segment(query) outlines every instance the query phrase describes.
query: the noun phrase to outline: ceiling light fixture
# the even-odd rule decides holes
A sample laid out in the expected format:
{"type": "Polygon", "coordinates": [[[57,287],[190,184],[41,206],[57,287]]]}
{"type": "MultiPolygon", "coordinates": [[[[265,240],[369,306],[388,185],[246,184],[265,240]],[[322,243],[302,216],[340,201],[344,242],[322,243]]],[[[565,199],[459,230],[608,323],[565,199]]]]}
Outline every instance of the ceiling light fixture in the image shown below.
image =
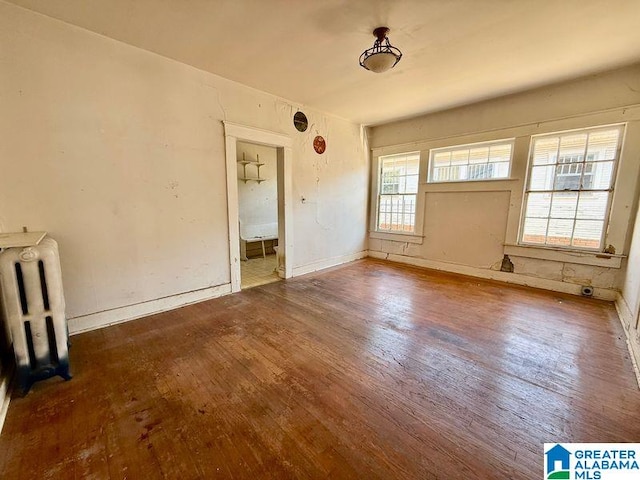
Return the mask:
{"type": "Polygon", "coordinates": [[[376,73],[382,73],[392,68],[398,63],[402,56],[401,50],[391,45],[387,36],[390,28],[384,27],[379,27],[373,30],[373,34],[376,38],[373,47],[364,51],[360,57],[359,62],[362,67],[376,73]]]}

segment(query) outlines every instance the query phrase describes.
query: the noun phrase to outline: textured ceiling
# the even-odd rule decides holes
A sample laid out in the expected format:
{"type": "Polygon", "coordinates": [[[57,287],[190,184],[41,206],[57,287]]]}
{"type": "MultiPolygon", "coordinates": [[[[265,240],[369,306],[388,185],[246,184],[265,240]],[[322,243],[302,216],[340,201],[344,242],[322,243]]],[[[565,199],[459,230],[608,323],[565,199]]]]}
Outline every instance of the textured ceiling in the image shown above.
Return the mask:
{"type": "Polygon", "coordinates": [[[285,98],[362,124],[375,124],[452,107],[610,69],[640,60],[640,0],[300,0],[11,0],[21,6],[285,98]],[[395,69],[383,74],[370,73],[358,65],[359,54],[373,44],[372,29],[383,24],[391,28],[390,41],[405,54],[395,69]]]}

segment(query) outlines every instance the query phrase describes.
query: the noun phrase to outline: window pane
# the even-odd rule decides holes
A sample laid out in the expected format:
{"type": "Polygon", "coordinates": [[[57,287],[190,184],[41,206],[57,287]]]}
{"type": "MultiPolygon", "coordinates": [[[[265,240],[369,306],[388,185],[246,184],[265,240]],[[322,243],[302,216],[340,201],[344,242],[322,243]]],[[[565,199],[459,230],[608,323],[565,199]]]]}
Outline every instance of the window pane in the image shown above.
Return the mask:
{"type": "Polygon", "coordinates": [[[604,226],[604,221],[588,220],[577,220],[575,225],[574,238],[572,242],[573,246],[585,248],[591,248],[595,249],[600,248],[600,242],[604,226]]]}
{"type": "Polygon", "coordinates": [[[587,151],[587,161],[594,161],[613,160],[616,156],[620,130],[617,129],[604,131],[594,132],[589,135],[589,145],[587,151]]]}
{"type": "Polygon", "coordinates": [[[580,133],[578,134],[572,134],[561,137],[560,145],[559,160],[564,157],[579,156],[582,162],[586,148],[586,144],[588,135],[585,133],[580,133]]]}
{"type": "Polygon", "coordinates": [[[565,163],[559,163],[556,168],[556,176],[554,188],[556,190],[577,190],[580,188],[583,164],[575,162],[569,162],[565,163]]]}
{"type": "Polygon", "coordinates": [[[605,192],[582,192],[581,191],[577,209],[577,219],[591,219],[604,220],[605,216],[609,193],[605,192]]]}
{"type": "Polygon", "coordinates": [[[511,158],[512,149],[512,145],[510,144],[503,144],[493,145],[490,147],[489,162],[510,162],[511,158]]]}
{"type": "Polygon", "coordinates": [[[414,213],[415,213],[415,203],[416,197],[411,195],[407,195],[404,197],[405,201],[405,212],[414,213]]]}
{"type": "Polygon", "coordinates": [[[534,143],[533,164],[538,165],[554,164],[557,160],[559,141],[559,137],[552,137],[550,138],[535,139],[534,143]]]}
{"type": "Polygon", "coordinates": [[[397,192],[398,188],[398,181],[397,172],[393,169],[387,169],[382,172],[381,183],[383,190],[386,190],[385,193],[392,193],[397,192]]]}
{"type": "Polygon", "coordinates": [[[406,167],[404,174],[409,175],[418,175],[419,171],[419,166],[420,160],[418,155],[415,156],[407,158],[406,167]]]}
{"type": "Polygon", "coordinates": [[[378,229],[382,230],[386,230],[390,229],[390,214],[384,213],[380,213],[379,218],[378,225],[378,229]]]}
{"type": "Polygon", "coordinates": [[[439,152],[434,154],[433,159],[433,166],[436,167],[445,167],[449,165],[450,164],[451,152],[439,152]]]}
{"type": "Polygon", "coordinates": [[[434,168],[433,172],[432,181],[436,182],[437,181],[449,181],[450,179],[450,167],[440,167],[438,168],[434,168]]]}
{"type": "Polygon", "coordinates": [[[562,218],[571,219],[575,218],[576,211],[578,200],[578,192],[567,193],[557,192],[553,194],[551,205],[550,217],[555,218],[562,218]]]}
{"type": "Polygon", "coordinates": [[[417,193],[418,191],[418,187],[419,177],[416,173],[416,175],[413,175],[405,177],[405,187],[403,191],[405,193],[417,193]]]}
{"type": "Polygon", "coordinates": [[[469,164],[487,163],[489,155],[489,147],[483,147],[479,148],[471,148],[469,155],[469,164]]]}
{"type": "Polygon", "coordinates": [[[479,179],[484,179],[493,178],[493,164],[483,163],[485,164],[479,164],[469,165],[468,170],[468,178],[472,180],[479,179]]]}
{"type": "Polygon", "coordinates": [[[384,230],[388,231],[410,233],[414,232],[415,222],[416,195],[384,195],[380,197],[378,216],[378,230],[384,230]]]}
{"type": "Polygon", "coordinates": [[[404,209],[403,226],[403,230],[407,232],[413,232],[414,228],[415,210],[415,197],[411,196],[404,196],[404,209]]]}
{"type": "Polygon", "coordinates": [[[390,197],[386,196],[380,196],[379,201],[378,228],[386,230],[390,228],[390,214],[391,206],[390,197]]]}
{"type": "MultiPolygon", "coordinates": [[[[547,218],[549,215],[551,204],[552,193],[531,193],[528,195],[526,213],[527,217],[547,218]]],[[[545,234],[546,232],[546,222],[545,224],[545,234]]]]}
{"type": "Polygon", "coordinates": [[[469,154],[469,150],[464,149],[466,150],[458,150],[451,152],[451,164],[454,165],[464,165],[468,164],[469,154]]]}
{"type": "Polygon", "coordinates": [[[391,230],[396,231],[399,229],[398,226],[398,213],[396,212],[392,212],[391,215],[391,230]]]}
{"type": "Polygon", "coordinates": [[[449,172],[449,180],[454,181],[467,180],[467,165],[459,166],[451,165],[449,172]]]}
{"type": "Polygon", "coordinates": [[[585,181],[583,187],[585,189],[600,189],[605,190],[611,188],[613,179],[614,161],[608,161],[604,162],[585,163],[585,173],[589,172],[589,174],[585,176],[585,181]]]}
{"type": "Polygon", "coordinates": [[[501,163],[496,163],[492,164],[493,168],[493,178],[508,178],[509,174],[509,162],[499,162],[501,163]]]}
{"type": "Polygon", "coordinates": [[[546,236],[548,220],[547,219],[531,218],[525,218],[524,226],[523,231],[523,241],[529,243],[534,243],[545,244],[546,236]]]}
{"type": "Polygon", "coordinates": [[[399,189],[399,180],[397,176],[390,173],[387,175],[383,175],[382,182],[381,188],[382,186],[382,193],[398,193],[399,189]]]}
{"type": "Polygon", "coordinates": [[[406,176],[398,176],[397,179],[398,184],[398,188],[396,193],[402,193],[406,192],[406,176]]]}
{"type": "Polygon", "coordinates": [[[385,171],[389,169],[393,169],[396,165],[398,160],[395,156],[389,156],[387,157],[381,157],[381,168],[384,172],[385,171]]]}
{"type": "Polygon", "coordinates": [[[529,183],[530,187],[530,190],[552,190],[555,174],[556,166],[534,166],[531,171],[531,175],[529,183]]]}
{"type": "Polygon", "coordinates": [[[547,244],[552,245],[568,246],[570,244],[573,231],[574,220],[556,219],[550,219],[547,235],[547,244]]]}

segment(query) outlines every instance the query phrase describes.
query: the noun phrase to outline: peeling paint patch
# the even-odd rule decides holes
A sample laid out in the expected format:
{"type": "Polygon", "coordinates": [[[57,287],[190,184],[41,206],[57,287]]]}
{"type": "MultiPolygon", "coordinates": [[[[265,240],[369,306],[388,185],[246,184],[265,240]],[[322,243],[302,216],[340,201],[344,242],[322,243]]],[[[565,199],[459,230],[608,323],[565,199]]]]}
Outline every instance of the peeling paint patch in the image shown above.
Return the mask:
{"type": "Polygon", "coordinates": [[[573,264],[563,264],[562,275],[562,281],[580,285],[607,288],[616,288],[617,282],[617,277],[619,270],[610,268],[573,264]]]}
{"type": "Polygon", "coordinates": [[[552,280],[562,281],[562,270],[563,264],[557,262],[521,257],[512,256],[511,260],[514,264],[514,271],[518,271],[518,274],[524,275],[552,280]]]}

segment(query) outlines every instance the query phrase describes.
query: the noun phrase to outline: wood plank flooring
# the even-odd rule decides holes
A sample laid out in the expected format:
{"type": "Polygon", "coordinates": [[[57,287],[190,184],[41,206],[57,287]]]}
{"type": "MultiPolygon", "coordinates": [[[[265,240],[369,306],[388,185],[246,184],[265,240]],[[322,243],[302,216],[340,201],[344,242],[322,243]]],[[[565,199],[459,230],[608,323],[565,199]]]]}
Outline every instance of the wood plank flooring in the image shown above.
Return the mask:
{"type": "Polygon", "coordinates": [[[70,383],[55,379],[37,383],[28,396],[13,398],[0,440],[0,479],[203,479],[226,478],[273,479],[301,478],[364,479],[542,479],[543,442],[640,442],[640,396],[617,314],[610,303],[512,286],[367,259],[324,272],[267,285],[162,314],[72,337],[71,359],[74,377],[70,383]]]}

